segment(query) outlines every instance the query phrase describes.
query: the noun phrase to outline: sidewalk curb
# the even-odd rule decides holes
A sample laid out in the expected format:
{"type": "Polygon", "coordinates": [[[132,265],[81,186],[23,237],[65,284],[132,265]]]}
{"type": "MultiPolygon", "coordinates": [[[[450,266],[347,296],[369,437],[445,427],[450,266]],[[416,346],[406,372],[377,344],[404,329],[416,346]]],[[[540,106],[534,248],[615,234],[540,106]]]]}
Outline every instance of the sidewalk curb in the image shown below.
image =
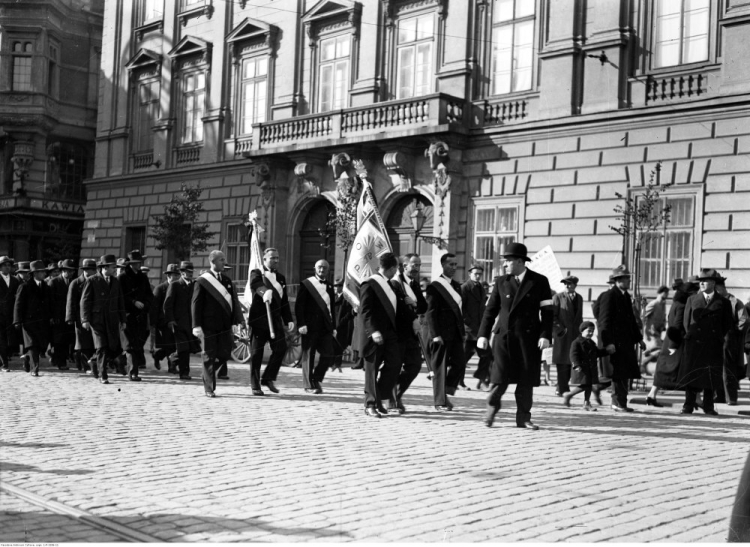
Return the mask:
{"type": "Polygon", "coordinates": [[[85,511],[71,507],[61,503],[46,499],[42,497],[17,487],[8,484],[0,483],[0,490],[11,495],[58,514],[70,516],[84,523],[117,536],[127,541],[137,543],[163,543],[164,541],[156,537],[132,529],[125,526],[94,515],[85,511]]]}

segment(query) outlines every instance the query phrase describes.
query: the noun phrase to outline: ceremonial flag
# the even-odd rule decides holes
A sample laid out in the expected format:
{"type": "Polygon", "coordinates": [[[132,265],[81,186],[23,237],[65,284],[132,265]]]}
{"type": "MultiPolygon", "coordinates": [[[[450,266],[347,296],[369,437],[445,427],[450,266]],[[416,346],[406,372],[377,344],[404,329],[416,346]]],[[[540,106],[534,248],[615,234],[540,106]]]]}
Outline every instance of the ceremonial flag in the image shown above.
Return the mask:
{"type": "Polygon", "coordinates": [[[383,222],[379,214],[371,185],[366,179],[362,179],[363,185],[362,193],[357,206],[357,233],[352,244],[345,272],[344,295],[353,306],[359,307],[359,288],[379,267],[379,257],[383,254],[392,250],[383,222]]]}
{"type": "Polygon", "coordinates": [[[257,212],[253,211],[249,216],[249,220],[252,226],[249,245],[250,249],[250,257],[248,269],[247,281],[243,298],[245,304],[249,307],[252,302],[252,291],[250,285],[250,275],[252,271],[256,269],[262,271],[263,267],[263,263],[259,240],[259,232],[264,231],[257,222],[257,212]]]}

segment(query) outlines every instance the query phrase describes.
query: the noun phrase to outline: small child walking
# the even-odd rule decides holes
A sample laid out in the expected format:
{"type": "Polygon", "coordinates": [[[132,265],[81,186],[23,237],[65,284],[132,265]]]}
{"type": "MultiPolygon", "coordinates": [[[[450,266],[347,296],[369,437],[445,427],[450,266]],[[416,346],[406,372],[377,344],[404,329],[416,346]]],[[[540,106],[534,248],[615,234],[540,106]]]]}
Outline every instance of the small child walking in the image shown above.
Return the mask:
{"type": "Polygon", "coordinates": [[[587,411],[597,411],[591,406],[590,399],[592,391],[598,396],[599,391],[597,358],[610,354],[606,349],[600,349],[592,339],[595,329],[594,322],[585,321],[579,326],[580,336],[575,339],[571,346],[570,355],[572,366],[571,378],[569,384],[574,387],[563,395],[563,405],[570,408],[570,401],[573,396],[583,392],[585,399],[583,409],[587,411]]]}

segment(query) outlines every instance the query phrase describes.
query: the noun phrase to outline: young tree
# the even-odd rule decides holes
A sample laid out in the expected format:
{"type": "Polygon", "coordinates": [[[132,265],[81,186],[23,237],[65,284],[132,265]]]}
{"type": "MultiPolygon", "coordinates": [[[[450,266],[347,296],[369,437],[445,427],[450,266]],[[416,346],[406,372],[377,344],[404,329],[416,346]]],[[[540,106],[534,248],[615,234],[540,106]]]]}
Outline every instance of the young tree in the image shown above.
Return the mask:
{"type": "Polygon", "coordinates": [[[329,247],[332,238],[337,241],[337,246],[344,251],[345,263],[348,251],[352,244],[357,233],[356,218],[357,204],[361,187],[356,180],[346,180],[338,184],[337,191],[338,202],[334,211],[330,212],[325,226],[318,230],[324,243],[320,244],[329,247]]]}
{"type": "Polygon", "coordinates": [[[210,231],[208,223],[198,224],[197,220],[203,211],[203,205],[200,199],[202,190],[199,184],[194,188],[183,183],[179,194],[173,196],[170,202],[164,206],[164,215],[158,215],[154,217],[155,225],[152,229],[151,235],[156,242],[156,250],[171,249],[178,260],[188,260],[192,253],[205,251],[208,246],[208,240],[216,234],[210,231]]]}

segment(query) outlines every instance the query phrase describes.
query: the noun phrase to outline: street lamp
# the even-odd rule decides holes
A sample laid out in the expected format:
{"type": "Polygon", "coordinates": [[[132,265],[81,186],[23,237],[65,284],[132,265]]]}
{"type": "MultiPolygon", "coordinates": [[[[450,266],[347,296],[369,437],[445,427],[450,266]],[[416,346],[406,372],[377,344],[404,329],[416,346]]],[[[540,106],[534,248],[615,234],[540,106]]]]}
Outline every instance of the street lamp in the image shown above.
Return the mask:
{"type": "Polygon", "coordinates": [[[424,209],[424,205],[416,199],[414,201],[414,209],[410,215],[414,232],[414,239],[413,252],[418,253],[418,243],[419,235],[424,225],[425,220],[424,209]]]}

